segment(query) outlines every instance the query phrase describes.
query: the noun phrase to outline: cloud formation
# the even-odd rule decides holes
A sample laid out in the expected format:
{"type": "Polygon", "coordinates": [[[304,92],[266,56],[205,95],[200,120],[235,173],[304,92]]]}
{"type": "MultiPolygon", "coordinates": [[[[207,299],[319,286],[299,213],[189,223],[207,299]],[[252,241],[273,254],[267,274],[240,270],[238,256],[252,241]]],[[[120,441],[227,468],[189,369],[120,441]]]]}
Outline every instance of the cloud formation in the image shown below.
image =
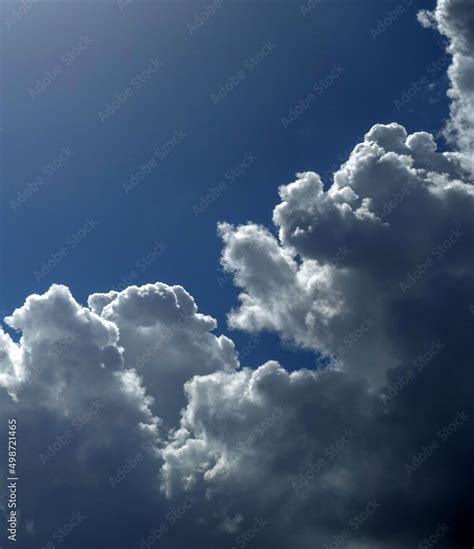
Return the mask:
{"type": "Polygon", "coordinates": [[[199,313],[196,304],[188,292],[182,287],[156,283],[140,287],[131,286],[119,293],[94,294],[88,299],[91,309],[107,322],[111,322],[118,328],[125,367],[138,373],[147,389],[155,398],[150,408],[170,426],[178,425],[181,408],[185,405],[183,387],[184,383],[195,375],[202,375],[220,370],[233,371],[239,366],[233,342],[225,336],[215,336],[212,332],[218,326],[214,318],[199,313]]]}
{"type": "MultiPolygon", "coordinates": [[[[280,188],[280,203],[274,208],[273,226],[219,224],[223,244],[222,263],[240,289],[240,305],[229,314],[229,326],[253,333],[270,330],[296,346],[315,351],[315,370],[290,370],[272,360],[255,369],[241,368],[233,341],[216,332],[216,320],[201,312],[185,288],[157,283],[89,296],[88,307],[77,303],[66,286],[54,285],[43,295],[33,295],[4,322],[22,335],[19,342],[0,329],[0,390],[2,426],[8,417],[17,418],[21,439],[22,505],[19,517],[20,546],[53,549],[63,541],[71,549],[82,547],[223,547],[297,548],[320,547],[381,548],[428,547],[434,537],[439,548],[452,549],[471,543],[473,426],[472,315],[474,220],[474,188],[469,157],[472,143],[474,12],[470,1],[439,0],[435,12],[418,15],[424,26],[436,26],[449,40],[452,109],[447,131],[455,146],[454,152],[439,152],[433,136],[425,132],[410,133],[397,123],[374,125],[335,174],[327,189],[316,172],[298,173],[295,181],[280,188]]],[[[8,511],[2,494],[0,505],[8,511]]]]}
{"type": "Polygon", "coordinates": [[[474,84],[474,15],[471,2],[467,0],[447,0],[438,2],[436,9],[432,12],[422,10],[418,17],[423,26],[437,28],[449,41],[448,51],[452,56],[452,63],[448,72],[451,84],[449,95],[452,101],[451,106],[451,116],[447,128],[447,134],[457,146],[461,154],[462,159],[467,168],[473,172],[474,136],[474,84]]]}

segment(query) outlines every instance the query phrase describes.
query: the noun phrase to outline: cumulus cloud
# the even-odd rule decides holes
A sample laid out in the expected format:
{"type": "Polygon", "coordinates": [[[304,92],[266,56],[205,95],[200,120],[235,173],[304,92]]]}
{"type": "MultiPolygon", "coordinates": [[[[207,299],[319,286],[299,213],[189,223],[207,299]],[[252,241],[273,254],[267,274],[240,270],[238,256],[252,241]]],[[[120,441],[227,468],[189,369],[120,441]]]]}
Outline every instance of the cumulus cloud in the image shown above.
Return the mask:
{"type": "MultiPolygon", "coordinates": [[[[4,322],[21,337],[18,341],[0,329],[0,390],[2,425],[8,417],[17,417],[21,439],[21,473],[22,505],[19,518],[22,547],[51,548],[68,524],[66,547],[168,548],[253,546],[279,548],[337,547],[397,549],[420,546],[434,534],[439,548],[450,549],[467,546],[473,509],[470,465],[474,451],[471,299],[473,286],[474,190],[469,159],[472,130],[472,78],[473,12],[470,1],[439,0],[436,11],[419,15],[424,26],[436,26],[449,40],[452,109],[447,131],[456,146],[453,152],[439,152],[433,136],[425,132],[410,133],[397,123],[374,125],[340,168],[327,189],[316,172],[298,173],[295,181],[280,188],[280,203],[274,208],[273,226],[219,224],[223,244],[222,263],[240,289],[239,306],[229,313],[230,327],[251,332],[270,331],[296,346],[315,351],[315,370],[289,369],[271,360],[255,369],[241,369],[233,342],[217,332],[216,320],[200,311],[185,288],[158,283],[89,296],[87,307],[78,303],[65,286],[53,285],[44,295],[33,295],[4,322]]],[[[6,511],[4,493],[0,505],[6,511]]]]}
{"type": "MultiPolygon", "coordinates": [[[[18,491],[22,493],[19,515],[19,546],[48,547],[47,543],[58,543],[60,529],[68,525],[75,512],[86,516],[85,520],[75,521],[87,539],[103,520],[111,520],[107,513],[102,517],[92,510],[103,497],[108,498],[107,505],[125,518],[124,496],[112,496],[109,477],[138,448],[147,443],[150,448],[144,468],[151,477],[158,458],[154,452],[158,442],[161,420],[154,416],[150,408],[151,400],[138,378],[124,368],[117,326],[76,303],[67,287],[55,285],[43,295],[33,295],[5,321],[10,327],[21,332],[20,343],[14,343],[8,335],[2,332],[2,339],[9,341],[4,350],[9,369],[21,374],[2,378],[2,422],[6,425],[6,417],[16,418],[18,427],[19,483],[18,491]],[[36,527],[26,529],[27,523],[36,527]]],[[[149,483],[140,478],[139,487],[143,494],[150,494],[149,483]]],[[[1,493],[2,508],[6,509],[8,494],[1,493]]],[[[72,533],[68,545],[74,548],[76,541],[72,533]]],[[[98,533],[97,544],[104,537],[98,533]]]]}
{"type": "Polygon", "coordinates": [[[183,415],[182,424],[163,454],[165,463],[163,469],[166,488],[169,493],[182,489],[192,490],[214,500],[226,512],[217,518],[223,522],[229,517],[241,516],[239,534],[251,528],[255,517],[259,517],[269,525],[259,533],[258,543],[260,547],[281,546],[304,547],[311,538],[313,545],[327,538],[326,525],[332,521],[340,527],[345,519],[356,513],[358,506],[374,497],[378,474],[372,471],[371,481],[361,486],[357,475],[365,476],[371,464],[360,459],[360,441],[364,438],[366,449],[376,447],[376,433],[367,431],[368,424],[381,405],[377,398],[368,396],[362,383],[349,380],[345,375],[332,371],[319,373],[303,370],[288,373],[278,363],[270,362],[253,371],[247,369],[234,373],[219,373],[196,377],[185,385],[190,404],[183,415]],[[324,507],[318,504],[324,498],[324,507]]]}
{"type": "MultiPolygon", "coordinates": [[[[280,188],[281,201],[273,211],[274,231],[252,223],[236,227],[223,222],[218,229],[224,243],[222,263],[240,289],[240,306],[229,313],[230,326],[253,333],[264,330],[275,332],[283,339],[326,356],[325,370],[289,374],[273,362],[252,371],[212,375],[192,380],[186,386],[189,402],[180,428],[164,452],[164,478],[166,489],[204,490],[209,497],[232,501],[229,516],[253,516],[265,516],[273,526],[271,533],[260,532],[259,547],[281,543],[282,547],[332,546],[401,547],[422,545],[444,520],[444,535],[436,540],[443,547],[461,547],[468,539],[468,514],[452,510],[469,508],[470,472],[463,466],[472,454],[472,394],[472,318],[469,308],[473,285],[474,189],[468,158],[471,127],[470,90],[460,85],[459,62],[471,55],[472,7],[466,2],[440,1],[436,13],[420,15],[425,24],[435,21],[450,40],[452,116],[447,129],[458,148],[453,152],[438,152],[434,137],[426,132],[411,133],[397,123],[374,125],[333,177],[332,184],[326,189],[318,173],[299,173],[295,181],[280,188]],[[270,419],[275,402],[287,405],[290,412],[260,438],[251,429],[261,424],[262,416],[253,417],[257,409],[270,419]],[[333,438],[342,437],[345,428],[362,435],[341,448],[334,462],[323,461],[333,438]],[[355,529],[357,513],[371,497],[380,504],[376,515],[355,529]],[[234,449],[249,441],[247,434],[253,441],[248,451],[235,454],[234,449]],[[252,417],[242,434],[241,422],[252,417]],[[230,410],[230,417],[215,411],[230,410]],[[408,517],[417,516],[416,527],[408,517]]],[[[469,68],[460,69],[465,78],[469,68]]]]}
{"type": "MultiPolygon", "coordinates": [[[[325,191],[319,174],[311,172],[298,174],[296,181],[280,188],[281,203],[275,207],[273,218],[278,232],[278,238],[264,228],[251,224],[235,227],[223,223],[219,229],[225,245],[222,260],[224,268],[233,273],[236,285],[242,288],[240,307],[230,313],[231,326],[247,330],[275,330],[283,337],[307,348],[326,353],[340,367],[364,374],[371,383],[383,383],[386,371],[407,357],[404,339],[407,333],[401,328],[394,334],[394,310],[400,311],[431,291],[434,301],[440,281],[469,280],[473,264],[472,255],[466,252],[473,244],[474,185],[462,179],[463,169],[456,157],[449,153],[438,153],[432,136],[422,131],[409,135],[401,125],[393,124],[374,126],[354,149],[346,163],[335,173],[332,185],[325,191]]],[[[424,338],[418,336],[417,347],[419,352],[442,330],[438,329],[424,338]]]]}
{"type": "Polygon", "coordinates": [[[200,313],[192,297],[183,287],[156,283],[140,287],[132,286],[119,293],[93,294],[89,299],[89,305],[101,318],[117,327],[120,334],[120,344],[123,349],[123,358],[125,366],[138,372],[147,388],[154,397],[151,409],[170,426],[178,425],[180,409],[185,405],[183,384],[194,375],[210,373],[221,369],[231,371],[239,366],[233,342],[225,336],[216,336],[211,332],[218,326],[214,318],[200,313]]]}
{"type": "MultiPolygon", "coordinates": [[[[81,513],[77,534],[68,536],[68,547],[83,547],[87,539],[90,547],[113,545],[128,547],[139,541],[147,530],[173,526],[173,514],[181,509],[182,501],[163,498],[160,487],[161,452],[168,432],[179,425],[179,410],[185,403],[183,383],[195,375],[223,370],[229,372],[239,366],[233,343],[224,336],[216,337],[210,332],[217,327],[214,318],[199,313],[191,296],[182,287],[156,284],[128,288],[121,293],[95,294],[89,297],[90,308],[80,305],[65,286],[53,285],[45,294],[29,296],[23,305],[5,319],[8,326],[22,334],[18,344],[2,330],[1,380],[2,418],[13,417],[17,419],[19,432],[22,492],[19,535],[24,546],[51,547],[48,543],[57,543],[75,512],[81,513]],[[131,526],[119,531],[113,524],[117,519],[131,526]]],[[[6,513],[8,494],[2,492],[0,506],[6,513]]],[[[171,548],[178,537],[175,532],[167,542],[171,548]]]]}
{"type": "Polygon", "coordinates": [[[474,30],[474,16],[471,0],[439,0],[436,9],[432,12],[425,10],[420,12],[419,19],[424,26],[435,27],[449,40],[448,52],[452,55],[452,63],[448,72],[451,83],[449,94],[452,100],[451,107],[451,116],[447,128],[447,134],[458,147],[465,165],[472,173],[474,169],[473,159],[474,151],[474,30]]]}

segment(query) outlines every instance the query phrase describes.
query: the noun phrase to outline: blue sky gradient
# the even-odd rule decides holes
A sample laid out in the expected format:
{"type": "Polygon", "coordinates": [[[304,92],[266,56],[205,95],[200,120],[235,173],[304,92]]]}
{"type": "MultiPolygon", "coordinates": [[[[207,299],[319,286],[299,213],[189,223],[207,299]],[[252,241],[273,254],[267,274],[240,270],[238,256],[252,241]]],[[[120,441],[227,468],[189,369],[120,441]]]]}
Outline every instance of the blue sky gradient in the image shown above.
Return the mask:
{"type": "MultiPolygon", "coordinates": [[[[1,306],[9,312],[22,303],[25,295],[44,292],[53,282],[65,283],[82,303],[94,291],[108,291],[128,280],[138,284],[157,281],[183,285],[196,299],[202,311],[217,317],[221,330],[225,330],[225,315],[235,303],[237,291],[219,268],[221,245],[215,230],[219,220],[239,224],[250,220],[269,226],[278,186],[292,181],[296,171],[315,170],[326,180],[373,123],[397,120],[411,130],[422,127],[435,134],[443,125],[447,112],[445,64],[433,66],[445,57],[440,36],[420,29],[415,15],[419,9],[432,6],[430,1],[341,1],[324,3],[272,2],[222,2],[200,27],[197,19],[206,4],[195,2],[146,2],[139,0],[126,4],[51,3],[34,7],[3,33],[3,49],[9,64],[3,67],[2,90],[10,109],[2,111],[3,168],[1,209],[1,306]],[[395,103],[412,84],[424,77],[432,86],[417,93],[405,106],[395,103]],[[290,125],[283,120],[313,91],[315,99],[290,125]],[[108,119],[100,115],[117,95],[125,97],[129,87],[131,94],[108,119]],[[222,181],[228,182],[212,204],[199,214],[205,196],[222,181]],[[57,253],[62,260],[43,275],[34,274],[57,253]],[[216,95],[227,82],[234,80],[229,93],[217,102],[216,95]],[[55,75],[44,89],[34,87],[47,73],[55,75]],[[391,12],[396,16],[381,33],[379,22],[391,12]],[[139,183],[130,185],[145,169],[149,172],[139,183]],[[98,223],[88,234],[88,219],[98,223]],[[252,160],[238,166],[250,154],[252,160]],[[157,244],[162,253],[154,254],[157,244]]],[[[252,359],[290,357],[274,337],[263,335],[252,359]]],[[[314,365],[314,356],[300,352],[297,365],[314,365]]],[[[4,18],[13,12],[14,4],[3,6],[4,18]]],[[[249,338],[234,333],[237,343],[245,344],[249,338]]]]}

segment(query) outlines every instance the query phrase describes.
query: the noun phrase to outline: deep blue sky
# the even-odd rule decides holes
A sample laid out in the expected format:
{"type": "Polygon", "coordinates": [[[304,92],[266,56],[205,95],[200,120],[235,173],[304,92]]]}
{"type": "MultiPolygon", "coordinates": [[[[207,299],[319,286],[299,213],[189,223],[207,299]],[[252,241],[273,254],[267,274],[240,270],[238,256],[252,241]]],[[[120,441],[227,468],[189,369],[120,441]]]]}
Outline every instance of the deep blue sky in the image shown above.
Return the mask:
{"type": "MultiPolygon", "coordinates": [[[[270,223],[279,185],[292,181],[297,170],[327,171],[374,123],[398,121],[411,130],[439,131],[447,114],[445,69],[434,75],[434,88],[421,90],[406,107],[398,111],[393,102],[443,54],[438,34],[421,28],[415,17],[417,9],[434,7],[434,1],[323,0],[304,17],[298,1],[223,1],[212,18],[191,34],[187,25],[212,1],[198,2],[136,0],[121,10],[116,2],[40,2],[8,28],[5,20],[19,4],[2,5],[2,85],[1,268],[0,306],[8,311],[21,304],[27,295],[45,291],[52,282],[65,283],[80,302],[95,291],[108,291],[133,270],[134,263],[160,240],[168,246],[165,252],[134,280],[138,284],[157,281],[183,285],[195,298],[201,311],[215,316],[226,333],[225,315],[235,303],[237,292],[230,282],[218,285],[220,244],[216,234],[217,221],[270,223]],[[193,206],[247,153],[257,157],[245,173],[200,216],[193,214],[193,206]],[[128,196],[121,186],[178,129],[188,135],[128,196]],[[342,65],[346,71],[286,130],[280,120],[335,65],[342,65]],[[97,219],[98,226],[50,272],[37,283],[33,272],[83,226],[87,218],[97,219]],[[104,123],[97,114],[156,58],[164,64],[104,123]],[[53,161],[64,147],[74,152],[26,203],[14,211],[9,203],[53,161]],[[229,77],[242,69],[247,75],[226,98],[216,104],[210,98],[229,77]],[[28,90],[59,62],[64,70],[42,93],[32,98],[28,90]],[[400,4],[405,9],[389,27],[374,40],[370,32],[380,18],[400,4]],[[245,60],[259,52],[267,40],[276,46],[252,72],[244,67],[245,60]],[[66,55],[83,38],[92,42],[66,67],[66,55]]],[[[286,367],[312,365],[313,356],[286,352],[269,335],[244,363],[255,364],[272,357],[287,360],[286,367]]],[[[242,346],[249,337],[230,334],[242,346]]]]}

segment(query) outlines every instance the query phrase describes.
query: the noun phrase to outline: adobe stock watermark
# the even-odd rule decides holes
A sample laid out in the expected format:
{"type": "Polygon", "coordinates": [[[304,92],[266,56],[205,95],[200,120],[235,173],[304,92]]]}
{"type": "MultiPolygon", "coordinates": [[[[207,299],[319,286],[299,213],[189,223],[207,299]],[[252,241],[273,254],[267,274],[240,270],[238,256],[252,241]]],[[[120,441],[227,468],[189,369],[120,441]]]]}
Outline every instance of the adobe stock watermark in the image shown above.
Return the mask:
{"type": "Polygon", "coordinates": [[[150,529],[148,533],[132,549],[150,549],[157,544],[164,535],[183,518],[190,509],[197,503],[198,499],[192,495],[187,495],[182,502],[171,509],[166,515],[164,521],[162,521],[158,527],[150,529]]]}
{"type": "Polygon", "coordinates": [[[445,72],[446,67],[452,62],[449,56],[445,54],[437,60],[430,63],[423,74],[417,79],[411,82],[408,88],[403,91],[399,97],[394,100],[394,106],[398,112],[410,102],[418,93],[426,88],[437,74],[441,72],[445,72]]]}
{"type": "Polygon", "coordinates": [[[227,77],[226,81],[219,86],[218,90],[210,94],[210,98],[214,104],[218,104],[239,86],[241,82],[247,78],[248,74],[252,73],[277,46],[271,41],[264,41],[259,51],[248,57],[243,63],[240,69],[235,73],[227,77]]]}
{"type": "Polygon", "coordinates": [[[384,219],[391,215],[396,208],[405,201],[405,199],[411,194],[411,190],[409,185],[404,185],[400,190],[393,193],[389,199],[385,201],[379,210],[375,212],[378,217],[383,220],[384,219]]]}
{"type": "Polygon", "coordinates": [[[433,549],[439,542],[451,529],[447,524],[443,522],[444,523],[438,523],[436,530],[429,535],[428,537],[423,539],[417,546],[418,549],[433,549]]]}
{"type": "Polygon", "coordinates": [[[140,257],[135,263],[132,269],[125,275],[121,276],[119,282],[111,288],[112,290],[120,292],[137,281],[139,277],[139,275],[145,272],[168,248],[167,244],[161,241],[156,241],[153,248],[148,252],[140,257]]]}
{"type": "Polygon", "coordinates": [[[216,185],[209,188],[207,193],[200,198],[199,203],[193,205],[192,209],[195,216],[197,216],[203,213],[248,170],[251,165],[255,162],[256,158],[255,154],[247,152],[237,164],[225,172],[224,176],[216,185]]]}
{"type": "Polygon", "coordinates": [[[70,234],[65,240],[64,244],[58,249],[50,254],[50,256],[34,271],[33,275],[37,282],[46,276],[64,260],[70,253],[73,250],[95,229],[99,223],[95,218],[87,218],[83,226],[76,231],[70,234]]]}
{"type": "Polygon", "coordinates": [[[389,384],[381,395],[382,400],[385,402],[394,399],[409,383],[413,379],[445,348],[445,344],[436,339],[427,351],[417,356],[403,374],[399,374],[396,380],[389,384]]]}
{"type": "Polygon", "coordinates": [[[305,490],[310,483],[321,473],[326,470],[336,457],[338,455],[344,450],[355,437],[356,433],[351,429],[346,429],[339,438],[329,445],[324,449],[321,456],[315,461],[309,464],[307,468],[298,477],[298,479],[292,482],[292,487],[296,494],[298,494],[305,490]]]}
{"type": "Polygon", "coordinates": [[[258,333],[257,335],[252,335],[247,343],[239,349],[238,354],[240,358],[246,358],[251,355],[252,352],[256,349],[258,345],[261,341],[261,337],[258,333]]]}
{"type": "Polygon", "coordinates": [[[126,367],[137,370],[142,368],[147,364],[155,357],[162,346],[169,342],[179,331],[187,325],[191,317],[182,315],[178,321],[168,326],[165,326],[160,332],[160,339],[144,350],[135,360],[133,364],[130,364],[126,367]]]}
{"type": "Polygon", "coordinates": [[[269,525],[268,521],[260,517],[255,517],[251,526],[244,532],[240,534],[236,537],[234,541],[235,545],[232,545],[230,549],[243,549],[256,538],[261,531],[269,525]]]}
{"type": "Polygon", "coordinates": [[[309,13],[313,12],[316,7],[321,4],[321,0],[307,0],[307,1],[301,4],[300,3],[299,10],[303,17],[306,17],[309,13]]]}
{"type": "Polygon", "coordinates": [[[376,499],[368,500],[366,507],[359,513],[350,518],[345,528],[338,534],[332,537],[330,541],[324,544],[323,549],[336,549],[348,547],[347,542],[363,525],[366,522],[372,517],[381,506],[376,499]]]}
{"type": "Polygon", "coordinates": [[[351,255],[352,251],[345,245],[339,246],[337,250],[335,255],[330,258],[329,263],[337,268],[342,268],[346,259],[351,255]]]}
{"type": "Polygon", "coordinates": [[[23,387],[36,381],[43,371],[44,371],[52,365],[54,361],[61,357],[66,351],[78,338],[78,334],[74,331],[67,331],[63,337],[55,342],[49,347],[45,357],[39,362],[35,362],[28,370],[28,374],[26,379],[23,383],[23,387]]]}
{"type": "Polygon", "coordinates": [[[152,453],[154,449],[153,445],[149,441],[145,441],[142,445],[140,450],[134,455],[132,457],[128,457],[123,465],[116,468],[114,476],[109,476],[109,482],[112,488],[115,488],[132,473],[145,458],[146,455],[152,453]]]}
{"type": "Polygon", "coordinates": [[[119,9],[122,13],[124,12],[126,8],[133,4],[137,2],[139,0],[116,0],[116,4],[119,9]]]}
{"type": "Polygon", "coordinates": [[[164,63],[156,58],[150,60],[145,68],[131,78],[128,85],[123,90],[116,92],[108,103],[104,106],[102,110],[97,113],[98,118],[102,123],[114,116],[129,99],[134,96],[137,91],[143,87],[164,64],[164,63]]]}
{"type": "Polygon", "coordinates": [[[8,501],[7,505],[9,512],[5,512],[7,525],[8,539],[13,542],[17,542],[18,510],[18,496],[17,492],[18,488],[19,475],[17,465],[17,422],[16,418],[8,418],[8,425],[7,454],[8,455],[7,464],[7,495],[8,501]]]}
{"type": "Polygon", "coordinates": [[[104,406],[103,400],[98,399],[93,401],[87,410],[77,415],[71,422],[70,427],[60,434],[56,436],[55,440],[48,445],[44,451],[39,454],[40,462],[44,465],[55,457],[75,436],[79,432],[93,419],[104,406]]]}
{"type": "MultiPolygon", "coordinates": [[[[338,171],[343,163],[347,160],[353,150],[355,146],[350,146],[345,150],[337,155],[335,160],[330,167],[331,168],[324,170],[319,174],[326,179],[331,180],[334,173],[338,171]]],[[[355,139],[355,143],[359,143],[364,142],[364,135],[360,135],[355,139]]]]}
{"type": "Polygon", "coordinates": [[[75,154],[70,147],[63,147],[54,159],[48,162],[41,168],[41,172],[35,179],[31,181],[21,190],[17,192],[16,200],[10,200],[10,206],[14,212],[19,208],[28,202],[29,199],[44,186],[57,171],[75,154]]]}
{"type": "Polygon", "coordinates": [[[142,368],[147,364],[155,357],[162,346],[164,341],[160,341],[156,342],[152,345],[148,347],[137,357],[132,365],[128,365],[128,368],[138,370],[142,368]]]}
{"type": "Polygon", "coordinates": [[[237,461],[249,453],[258,440],[262,438],[267,432],[271,430],[284,415],[292,410],[281,406],[275,406],[270,414],[266,418],[255,425],[249,435],[248,435],[237,444],[232,450],[228,452],[228,458],[233,461],[237,461]]]}
{"type": "MultiPolygon", "coordinates": [[[[18,514],[17,487],[17,480],[11,480],[7,479],[7,488],[4,489],[0,497],[0,507],[6,519],[6,530],[8,534],[8,539],[13,542],[17,541],[18,514]]],[[[17,420],[13,419],[9,419],[9,429],[13,428],[11,422],[17,420]]]]}
{"type": "Polygon", "coordinates": [[[56,549],[58,545],[62,543],[68,537],[69,537],[74,530],[79,527],[86,518],[86,516],[79,512],[74,512],[71,516],[69,520],[61,527],[57,528],[53,531],[52,540],[48,541],[41,549],[56,549]]]}
{"type": "Polygon", "coordinates": [[[160,332],[160,338],[151,345],[146,348],[141,354],[136,357],[133,363],[126,366],[129,369],[140,370],[149,363],[156,357],[160,349],[174,337],[180,330],[186,326],[191,317],[181,316],[180,320],[168,326],[165,326],[160,332]]]}
{"type": "Polygon", "coordinates": [[[4,22],[7,29],[9,29],[20,21],[35,5],[39,3],[40,0],[21,0],[16,7],[12,9],[8,16],[4,17],[4,22]]]}
{"type": "Polygon", "coordinates": [[[122,183],[122,187],[127,195],[128,194],[139,186],[150,173],[158,166],[160,162],[164,160],[188,135],[185,131],[180,129],[173,132],[166,141],[157,147],[150,158],[139,166],[134,173],[130,174],[128,180],[122,183]]]}
{"type": "Polygon", "coordinates": [[[404,0],[391,10],[387,10],[385,16],[379,19],[376,23],[375,28],[370,28],[370,32],[371,38],[375,40],[383,33],[403,14],[407,11],[407,7],[413,6],[413,0],[404,0]]]}
{"type": "Polygon", "coordinates": [[[316,102],[317,98],[324,94],[325,91],[333,85],[336,80],[345,72],[346,68],[341,65],[333,65],[330,71],[323,77],[314,83],[310,91],[306,96],[299,99],[297,101],[289,110],[286,115],[280,118],[282,125],[285,129],[295,122],[302,114],[308,110],[310,106],[316,102]]]}
{"type": "Polygon", "coordinates": [[[213,0],[208,5],[207,3],[200,12],[195,14],[192,21],[187,23],[186,26],[191,36],[193,34],[202,28],[216,13],[223,5],[223,0],[213,0]]]}
{"type": "MultiPolygon", "coordinates": [[[[217,268],[218,274],[216,278],[218,284],[220,288],[224,287],[228,282],[233,282],[234,277],[236,273],[236,269],[227,268],[221,264],[221,266],[217,268]]],[[[252,260],[252,253],[259,253],[259,247],[258,243],[251,239],[248,243],[243,253],[243,257],[241,257],[241,263],[245,263],[247,261],[252,260]]]]}
{"type": "Polygon", "coordinates": [[[458,243],[464,235],[464,232],[459,228],[455,228],[450,233],[446,239],[439,245],[432,247],[431,254],[420,263],[416,265],[415,269],[406,275],[404,280],[399,282],[399,287],[402,293],[404,293],[410,289],[432,269],[438,261],[440,261],[448,251],[452,249],[454,245],[458,243]]]}
{"type": "Polygon", "coordinates": [[[93,41],[88,35],[80,37],[78,43],[61,55],[57,63],[43,74],[28,91],[31,98],[37,97],[40,95],[56,81],[61,74],[72,64],[89,48],[93,41]]]}
{"type": "Polygon", "coordinates": [[[447,425],[438,430],[436,437],[425,446],[422,446],[420,450],[410,458],[409,463],[405,463],[405,470],[409,477],[410,476],[423,466],[434,453],[441,448],[441,443],[444,443],[455,434],[458,430],[470,417],[466,412],[461,411],[456,414],[454,419],[447,425]]]}

